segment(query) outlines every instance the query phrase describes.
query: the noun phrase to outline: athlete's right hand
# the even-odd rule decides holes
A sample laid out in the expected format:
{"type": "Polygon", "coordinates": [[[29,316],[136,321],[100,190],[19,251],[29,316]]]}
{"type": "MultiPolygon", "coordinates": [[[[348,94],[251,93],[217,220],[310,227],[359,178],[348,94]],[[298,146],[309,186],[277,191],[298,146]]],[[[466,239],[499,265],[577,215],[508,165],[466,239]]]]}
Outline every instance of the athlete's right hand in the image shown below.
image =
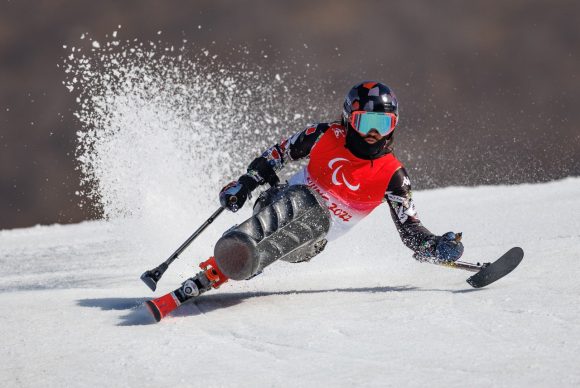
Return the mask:
{"type": "Polygon", "coordinates": [[[243,205],[248,197],[249,191],[243,184],[238,181],[232,181],[223,188],[220,192],[219,197],[221,205],[225,208],[233,212],[237,212],[243,205]]]}

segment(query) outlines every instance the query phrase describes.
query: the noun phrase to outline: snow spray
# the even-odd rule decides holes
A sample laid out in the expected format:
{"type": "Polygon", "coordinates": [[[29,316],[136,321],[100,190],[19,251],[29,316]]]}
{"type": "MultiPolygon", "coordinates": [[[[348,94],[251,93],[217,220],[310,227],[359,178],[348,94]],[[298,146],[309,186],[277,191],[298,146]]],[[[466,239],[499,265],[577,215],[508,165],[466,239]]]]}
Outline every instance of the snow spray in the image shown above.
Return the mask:
{"type": "Polygon", "coordinates": [[[108,42],[98,42],[82,35],[80,47],[68,47],[63,69],[67,75],[63,85],[77,96],[78,109],[74,113],[80,124],[77,134],[78,143],[76,155],[82,175],[83,191],[77,194],[99,207],[102,218],[121,223],[144,236],[140,241],[146,251],[153,242],[160,243],[160,237],[176,234],[171,243],[181,240],[193,230],[196,220],[205,219],[218,204],[217,195],[221,187],[244,172],[248,163],[268,146],[304,127],[316,111],[315,104],[308,103],[304,78],[286,72],[248,63],[243,57],[250,54],[245,48],[232,49],[232,56],[238,60],[222,60],[205,48],[199,48],[183,39],[178,49],[169,43],[158,42],[120,41],[115,31],[108,42]]]}

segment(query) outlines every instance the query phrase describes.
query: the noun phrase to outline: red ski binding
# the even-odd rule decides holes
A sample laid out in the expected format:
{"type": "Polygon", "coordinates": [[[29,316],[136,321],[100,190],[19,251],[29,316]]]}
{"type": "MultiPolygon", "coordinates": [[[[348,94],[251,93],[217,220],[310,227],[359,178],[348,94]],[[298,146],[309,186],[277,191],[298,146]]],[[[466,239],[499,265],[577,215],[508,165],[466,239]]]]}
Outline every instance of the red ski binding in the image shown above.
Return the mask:
{"type": "Polygon", "coordinates": [[[220,271],[213,256],[198,266],[204,271],[197,274],[197,275],[185,282],[183,288],[180,288],[156,299],[144,302],[157,322],[159,321],[188,300],[201,294],[213,288],[218,288],[230,279],[220,271]],[[199,283],[200,277],[208,278],[204,282],[205,286],[198,289],[197,293],[193,294],[183,291],[187,289],[185,285],[189,282],[193,283],[194,278],[199,283]]]}
{"type": "Polygon", "coordinates": [[[216,263],[215,259],[212,255],[207,261],[200,263],[200,268],[205,271],[207,277],[212,283],[212,287],[217,289],[224,283],[230,279],[220,271],[216,263]]]}

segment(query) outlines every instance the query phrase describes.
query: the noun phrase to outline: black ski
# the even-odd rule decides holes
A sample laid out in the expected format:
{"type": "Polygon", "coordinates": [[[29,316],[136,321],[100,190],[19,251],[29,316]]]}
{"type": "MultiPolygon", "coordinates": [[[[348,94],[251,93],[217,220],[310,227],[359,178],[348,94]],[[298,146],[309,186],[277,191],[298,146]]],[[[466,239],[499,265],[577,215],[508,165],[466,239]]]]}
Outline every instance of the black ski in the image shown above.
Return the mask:
{"type": "Polygon", "coordinates": [[[475,288],[482,288],[502,278],[514,270],[521,262],[524,256],[524,252],[522,248],[518,247],[514,247],[508,251],[493,263],[485,263],[477,273],[466,280],[468,284],[475,288]]]}

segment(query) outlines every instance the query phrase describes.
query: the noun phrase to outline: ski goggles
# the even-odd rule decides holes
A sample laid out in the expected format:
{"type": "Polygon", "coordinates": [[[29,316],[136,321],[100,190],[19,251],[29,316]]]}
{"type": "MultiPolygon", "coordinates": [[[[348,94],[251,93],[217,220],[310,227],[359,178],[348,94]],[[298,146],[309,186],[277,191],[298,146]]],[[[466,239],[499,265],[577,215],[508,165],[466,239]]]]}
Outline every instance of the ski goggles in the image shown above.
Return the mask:
{"type": "Polygon", "coordinates": [[[394,113],[373,112],[361,111],[355,111],[351,113],[349,122],[353,128],[363,135],[367,135],[372,130],[376,130],[381,136],[385,136],[394,130],[398,119],[394,113]]]}

